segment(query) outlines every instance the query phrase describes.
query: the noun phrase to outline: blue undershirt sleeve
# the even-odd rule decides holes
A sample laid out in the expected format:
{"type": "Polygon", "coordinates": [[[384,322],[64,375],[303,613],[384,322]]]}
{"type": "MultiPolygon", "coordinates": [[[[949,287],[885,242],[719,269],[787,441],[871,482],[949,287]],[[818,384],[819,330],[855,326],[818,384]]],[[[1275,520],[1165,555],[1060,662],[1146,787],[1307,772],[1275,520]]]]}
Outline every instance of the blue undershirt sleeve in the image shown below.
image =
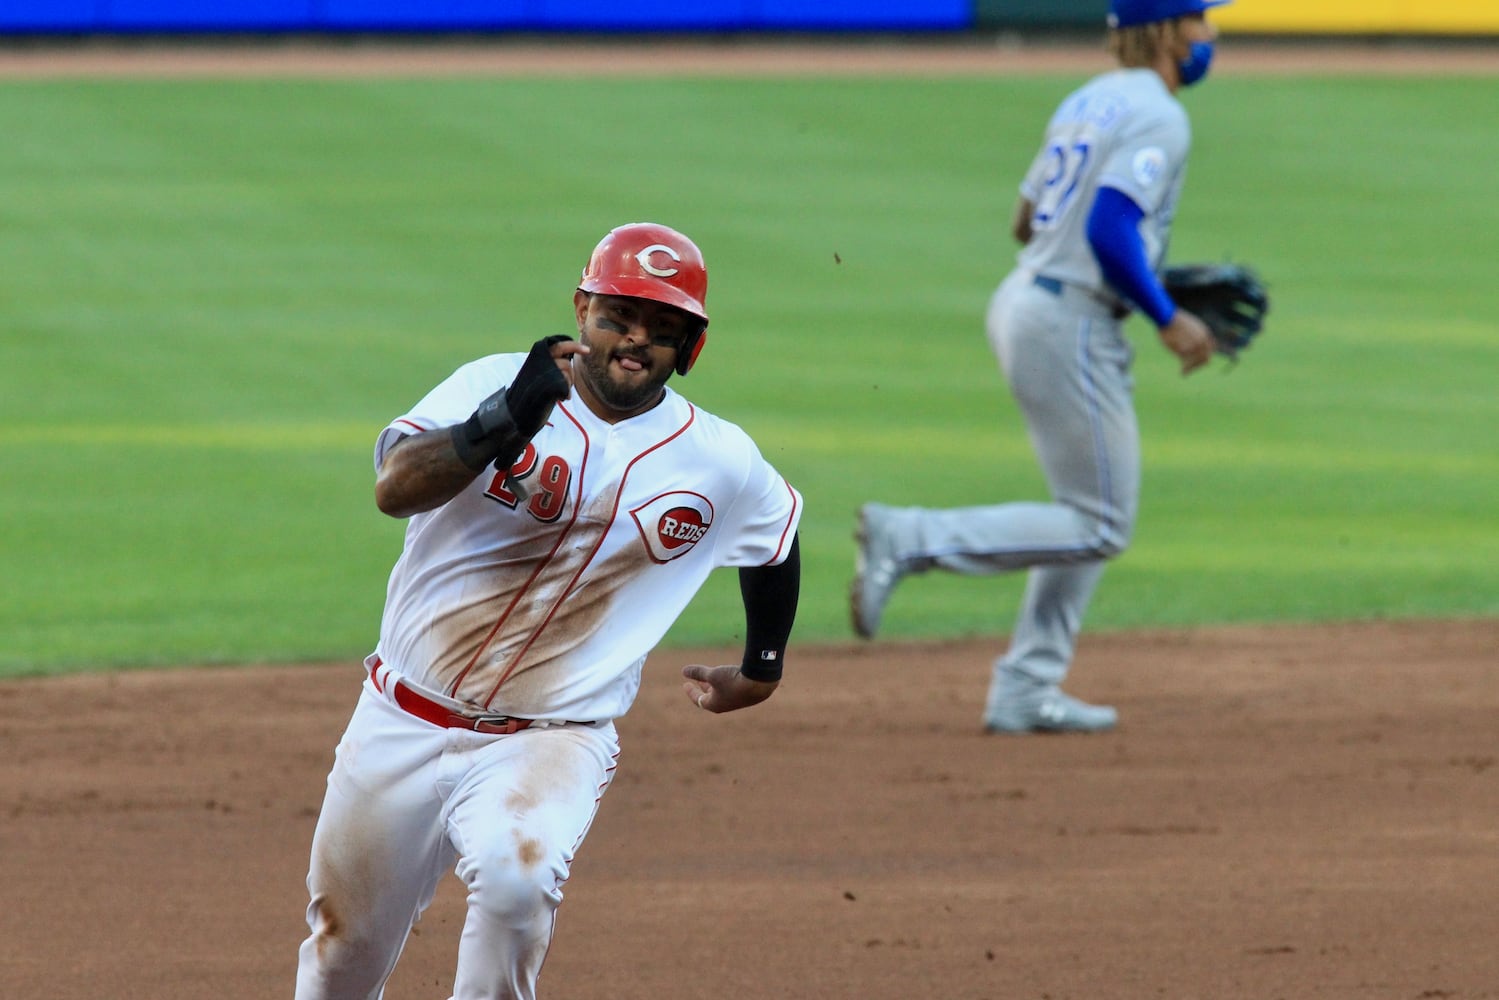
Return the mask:
{"type": "Polygon", "coordinates": [[[1087,221],[1086,236],[1105,278],[1117,291],[1139,307],[1159,328],[1167,325],[1174,316],[1177,308],[1149,266],[1138,228],[1144,212],[1134,200],[1114,187],[1100,187],[1087,221]]]}

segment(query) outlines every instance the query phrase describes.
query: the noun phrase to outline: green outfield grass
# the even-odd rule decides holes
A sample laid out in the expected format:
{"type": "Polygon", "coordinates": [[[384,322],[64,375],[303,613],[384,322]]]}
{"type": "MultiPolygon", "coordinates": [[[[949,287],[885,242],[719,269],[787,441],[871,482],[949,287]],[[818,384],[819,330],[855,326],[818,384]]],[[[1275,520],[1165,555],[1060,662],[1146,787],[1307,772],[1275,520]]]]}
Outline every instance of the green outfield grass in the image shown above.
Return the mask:
{"type": "MultiPolygon", "coordinates": [[[[375,433],[463,360],[571,329],[570,290],[591,245],[612,224],[653,218],[692,233],[710,258],[712,331],[699,368],[678,388],[750,431],[807,498],[800,642],[844,640],[853,512],[864,499],[944,505],[1041,498],[1041,478],[981,333],[984,302],[1014,256],[1006,231],[1016,183],[1053,105],[1079,77],[977,80],[789,79],[7,82],[0,85],[0,542],[4,555],[0,674],[108,665],[354,658],[370,649],[402,526],[374,511],[370,454],[375,433]]],[[[1275,295],[1269,331],[1239,367],[1182,380],[1145,325],[1132,325],[1147,469],[1136,545],[1108,571],[1088,621],[1095,628],[1499,613],[1499,302],[1489,270],[1499,256],[1499,78],[1471,79],[1216,79],[1189,97],[1197,141],[1172,257],[1248,259],[1261,267],[1275,295]]],[[[901,589],[887,616],[892,637],[1000,634],[1010,628],[1022,578],[928,576],[901,589]]],[[[736,580],[718,573],[670,637],[673,643],[719,642],[741,635],[736,580]]]]}

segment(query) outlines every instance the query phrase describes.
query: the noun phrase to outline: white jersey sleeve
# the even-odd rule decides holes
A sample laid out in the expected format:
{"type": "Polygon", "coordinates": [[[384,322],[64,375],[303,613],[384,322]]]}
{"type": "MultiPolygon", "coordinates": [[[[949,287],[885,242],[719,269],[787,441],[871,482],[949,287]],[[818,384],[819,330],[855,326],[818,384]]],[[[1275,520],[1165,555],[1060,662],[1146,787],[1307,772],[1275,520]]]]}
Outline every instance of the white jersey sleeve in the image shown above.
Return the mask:
{"type": "Polygon", "coordinates": [[[764,458],[752,440],[738,427],[703,413],[704,423],[718,423],[718,435],[735,437],[734,450],[741,454],[743,463],[742,484],[723,518],[723,531],[715,538],[714,563],[721,567],[754,567],[780,564],[787,557],[801,509],[802,497],[764,458]]]}
{"type": "Polygon", "coordinates": [[[525,359],[526,354],[502,354],[485,357],[465,364],[434,388],[406,413],[391,421],[377,438],[374,451],[374,464],[378,470],[388,449],[403,437],[460,423],[468,419],[480,402],[508,384],[518,372],[525,359]]]}

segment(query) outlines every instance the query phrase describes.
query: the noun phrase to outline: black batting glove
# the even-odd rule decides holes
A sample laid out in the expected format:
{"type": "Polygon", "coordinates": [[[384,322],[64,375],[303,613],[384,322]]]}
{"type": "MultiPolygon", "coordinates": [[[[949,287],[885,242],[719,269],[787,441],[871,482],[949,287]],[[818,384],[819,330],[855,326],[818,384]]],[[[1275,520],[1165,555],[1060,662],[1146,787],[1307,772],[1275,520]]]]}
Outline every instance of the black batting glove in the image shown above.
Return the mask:
{"type": "Polygon", "coordinates": [[[543,428],[555,404],[569,397],[570,385],[550,354],[553,345],[573,339],[565,335],[555,335],[536,341],[513,382],[485,399],[465,422],[452,428],[451,437],[456,454],[466,467],[478,472],[492,463],[498,470],[511,466],[531,438],[543,428]]]}
{"type": "Polygon", "coordinates": [[[538,341],[534,344],[513,383],[504,393],[509,411],[516,427],[528,441],[544,426],[555,404],[567,398],[570,392],[570,385],[551,355],[551,349],[555,344],[571,340],[568,335],[554,335],[538,341]]]}

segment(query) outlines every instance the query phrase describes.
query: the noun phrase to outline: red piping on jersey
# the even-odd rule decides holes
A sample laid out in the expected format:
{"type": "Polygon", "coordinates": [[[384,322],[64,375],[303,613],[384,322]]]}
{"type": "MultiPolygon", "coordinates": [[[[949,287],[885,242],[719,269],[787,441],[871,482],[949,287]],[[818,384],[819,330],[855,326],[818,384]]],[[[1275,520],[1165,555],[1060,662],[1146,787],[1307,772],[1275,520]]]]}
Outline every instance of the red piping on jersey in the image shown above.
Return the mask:
{"type": "Polygon", "coordinates": [[[782,533],[776,554],[766,565],[774,565],[786,550],[787,536],[795,520],[798,506],[797,501],[797,495],[788,482],[783,479],[783,483],[792,499],[792,508],[788,517],[785,528],[782,533]]]}
{"type": "MultiPolygon", "coordinates": [[[[578,428],[584,439],[584,455],[577,477],[577,484],[573,513],[566,526],[559,534],[553,547],[539,563],[498,618],[463,669],[447,688],[448,696],[456,698],[458,688],[492,642],[519,602],[560,548],[573,528],[582,509],[582,493],[588,458],[590,444],[587,433],[569,412],[568,416],[578,428]]],[[[486,709],[495,694],[492,690],[484,705],[486,709]]],[[[558,403],[557,409],[566,413],[565,407],[558,403]]],[[[508,676],[511,670],[507,670],[501,682],[508,676]]]]}
{"type": "MultiPolygon", "coordinates": [[[[607,527],[583,564],[568,583],[543,620],[536,628],[525,644],[515,655],[485,699],[484,704],[487,709],[503,684],[513,673],[524,656],[550,623],[563,603],[576,587],[578,580],[591,564],[608,533],[607,527]]],[[[682,426],[665,438],[636,455],[629,463],[620,479],[613,506],[610,512],[608,524],[612,527],[618,514],[622,495],[631,469],[642,459],[653,452],[667,445],[686,432],[695,421],[696,411],[692,404],[688,404],[689,416],[682,426]]],[[[581,509],[582,485],[583,475],[580,470],[577,506],[581,509]]],[[[578,427],[583,432],[581,425],[560,403],[557,408],[563,411],[578,427]]],[[[579,511],[574,511],[574,521],[579,511]]],[[[496,634],[492,630],[490,640],[496,634]]],[[[585,442],[588,437],[584,431],[585,442]]],[[[500,627],[497,623],[495,631],[500,627]]],[[[476,652],[475,662],[478,656],[476,652]]]]}
{"type": "Polygon", "coordinates": [[[423,427],[419,424],[401,417],[392,423],[397,424],[402,424],[414,428],[417,433],[423,433],[430,428],[423,427]]]}

